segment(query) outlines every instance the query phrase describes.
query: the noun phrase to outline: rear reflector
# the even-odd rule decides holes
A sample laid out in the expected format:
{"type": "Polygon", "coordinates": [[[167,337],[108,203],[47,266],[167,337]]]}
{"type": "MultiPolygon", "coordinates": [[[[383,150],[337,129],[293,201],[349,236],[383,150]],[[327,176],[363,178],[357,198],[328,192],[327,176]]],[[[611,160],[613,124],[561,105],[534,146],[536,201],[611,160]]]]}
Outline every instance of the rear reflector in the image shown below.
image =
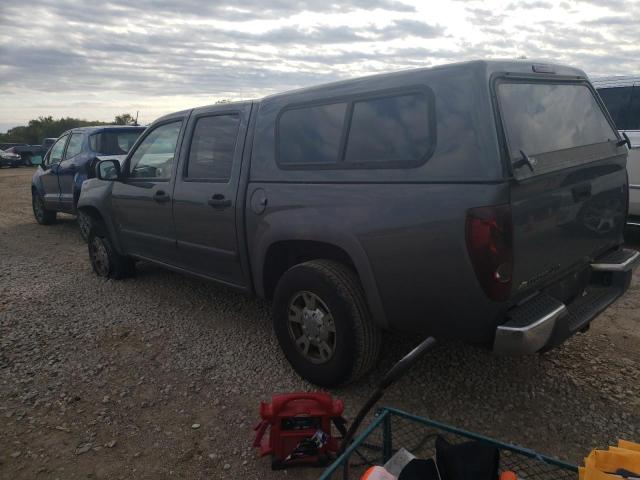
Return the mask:
{"type": "Polygon", "coordinates": [[[508,205],[493,206],[476,208],[468,210],[466,220],[466,236],[467,248],[478,280],[488,297],[495,301],[503,301],[508,299],[511,291],[513,264],[512,237],[512,224],[511,211],[508,205]]]}

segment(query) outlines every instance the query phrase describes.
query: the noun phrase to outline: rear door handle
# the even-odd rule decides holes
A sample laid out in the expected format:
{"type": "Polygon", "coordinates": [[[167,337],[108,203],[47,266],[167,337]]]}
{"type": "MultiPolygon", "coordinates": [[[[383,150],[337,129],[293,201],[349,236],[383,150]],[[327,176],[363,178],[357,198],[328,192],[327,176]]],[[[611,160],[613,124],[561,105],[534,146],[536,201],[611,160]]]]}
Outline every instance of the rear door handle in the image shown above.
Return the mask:
{"type": "Polygon", "coordinates": [[[224,195],[222,194],[214,194],[208,201],[207,203],[211,206],[215,208],[226,208],[231,206],[231,201],[230,199],[226,199],[224,195]]]}
{"type": "Polygon", "coordinates": [[[161,203],[166,203],[166,202],[170,201],[170,196],[165,193],[164,191],[160,190],[154,194],[153,198],[156,202],[161,203]]]}

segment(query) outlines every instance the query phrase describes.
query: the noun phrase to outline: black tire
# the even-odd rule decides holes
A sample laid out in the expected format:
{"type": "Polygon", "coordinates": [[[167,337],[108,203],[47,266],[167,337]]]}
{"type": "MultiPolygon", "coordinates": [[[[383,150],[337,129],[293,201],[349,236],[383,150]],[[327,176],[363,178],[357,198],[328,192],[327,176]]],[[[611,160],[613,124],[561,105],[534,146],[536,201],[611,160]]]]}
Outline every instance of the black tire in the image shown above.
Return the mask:
{"type": "Polygon", "coordinates": [[[112,244],[105,226],[101,222],[95,221],[88,235],[88,249],[91,265],[94,272],[99,276],[114,279],[122,279],[135,275],[135,264],[132,258],[118,253],[112,244]]]}
{"type": "Polygon", "coordinates": [[[44,225],[48,225],[56,222],[57,211],[47,210],[44,205],[44,201],[40,195],[36,192],[32,190],[32,207],[35,218],[38,224],[44,225]]]}
{"type": "Polygon", "coordinates": [[[77,221],[81,237],[85,242],[88,242],[90,232],[93,227],[94,220],[92,216],[86,212],[79,210],[77,213],[77,221]]]}
{"type": "Polygon", "coordinates": [[[302,377],[319,386],[328,387],[347,384],[353,382],[368,372],[376,364],[380,353],[382,333],[380,329],[372,322],[363,289],[355,272],[341,263],[330,260],[314,260],[293,266],[282,276],[276,288],[273,305],[273,319],[275,332],[284,354],[293,367],[302,377]],[[311,348],[317,348],[319,358],[324,356],[318,347],[310,347],[309,321],[319,321],[324,329],[323,318],[332,318],[331,326],[333,333],[323,345],[333,341],[332,355],[325,359],[311,358],[311,348]],[[300,297],[310,293],[316,297],[315,305],[321,304],[312,311],[306,306],[301,309],[299,305],[293,305],[300,297]],[[309,315],[324,309],[328,310],[328,316],[324,315],[319,320],[309,319],[309,315]],[[306,354],[303,346],[297,346],[295,328],[300,334],[298,340],[306,344],[306,354]],[[290,321],[290,312],[292,317],[308,319],[303,321],[290,321]],[[303,325],[306,330],[302,333],[303,325]]]}

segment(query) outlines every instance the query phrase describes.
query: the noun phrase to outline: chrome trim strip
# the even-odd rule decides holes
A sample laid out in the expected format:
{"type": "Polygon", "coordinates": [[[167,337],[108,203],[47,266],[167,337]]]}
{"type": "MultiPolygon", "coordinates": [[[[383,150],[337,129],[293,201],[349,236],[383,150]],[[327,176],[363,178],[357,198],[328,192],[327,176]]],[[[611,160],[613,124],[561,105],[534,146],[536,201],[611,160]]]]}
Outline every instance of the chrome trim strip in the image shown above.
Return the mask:
{"type": "Polygon", "coordinates": [[[522,327],[512,327],[504,325],[498,326],[498,330],[516,332],[527,332],[551,320],[555,319],[562,313],[566,311],[566,305],[559,305],[556,309],[532,323],[522,327]]]}
{"type": "Polygon", "coordinates": [[[636,226],[640,226],[640,221],[628,221],[627,220],[626,225],[636,226]]]}
{"type": "Polygon", "coordinates": [[[640,189],[640,184],[629,184],[629,188],[634,189],[640,189]]]}
{"type": "Polygon", "coordinates": [[[640,251],[627,250],[633,253],[628,259],[621,263],[592,263],[591,268],[596,271],[624,271],[640,260],[640,251]]]}

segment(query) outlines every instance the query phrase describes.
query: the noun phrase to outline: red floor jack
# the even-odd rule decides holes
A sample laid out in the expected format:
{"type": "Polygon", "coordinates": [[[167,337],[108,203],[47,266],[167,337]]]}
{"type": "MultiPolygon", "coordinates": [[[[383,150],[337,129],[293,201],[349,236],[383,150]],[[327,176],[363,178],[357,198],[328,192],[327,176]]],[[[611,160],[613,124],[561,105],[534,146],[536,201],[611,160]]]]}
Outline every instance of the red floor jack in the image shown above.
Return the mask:
{"type": "Polygon", "coordinates": [[[260,407],[261,422],[255,427],[256,435],[253,446],[260,448],[261,456],[271,455],[272,469],[282,469],[294,466],[325,466],[350,444],[358,428],[367,414],[380,399],[387,388],[398,380],[415,362],[435,344],[435,339],[429,337],[393,366],[382,379],[374,393],[361,409],[348,430],[343,416],[344,405],[341,400],[334,400],[329,394],[320,392],[283,394],[273,396],[271,403],[261,402],[260,407]],[[332,426],[335,427],[340,437],[333,435],[332,426]]]}

